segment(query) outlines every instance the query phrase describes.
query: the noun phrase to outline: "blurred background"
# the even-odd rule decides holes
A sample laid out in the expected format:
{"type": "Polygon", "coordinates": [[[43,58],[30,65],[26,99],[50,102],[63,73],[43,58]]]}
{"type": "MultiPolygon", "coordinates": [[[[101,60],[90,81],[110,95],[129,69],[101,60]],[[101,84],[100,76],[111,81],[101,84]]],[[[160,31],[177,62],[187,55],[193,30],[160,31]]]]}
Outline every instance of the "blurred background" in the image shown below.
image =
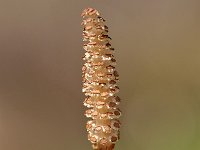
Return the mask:
{"type": "Polygon", "coordinates": [[[116,49],[115,54],[118,64],[117,68],[120,74],[120,96],[122,100],[121,107],[123,114],[121,121],[123,125],[121,129],[121,139],[116,146],[116,150],[200,150],[200,144],[200,20],[200,0],[194,0],[31,0],[0,0],[0,150],[90,150],[91,146],[87,139],[87,133],[85,129],[86,118],[83,114],[86,108],[82,104],[84,97],[81,91],[81,69],[83,62],[81,58],[84,53],[82,46],[82,31],[80,14],[85,7],[93,7],[98,9],[106,20],[109,27],[110,35],[113,39],[112,44],[116,49]]]}

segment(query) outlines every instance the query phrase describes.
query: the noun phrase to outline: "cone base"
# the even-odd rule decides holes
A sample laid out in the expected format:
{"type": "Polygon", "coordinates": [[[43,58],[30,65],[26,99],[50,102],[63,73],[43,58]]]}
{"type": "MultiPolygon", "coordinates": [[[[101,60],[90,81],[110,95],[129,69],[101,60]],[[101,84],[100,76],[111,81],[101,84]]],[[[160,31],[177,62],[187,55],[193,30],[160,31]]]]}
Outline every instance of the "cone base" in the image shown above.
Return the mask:
{"type": "Polygon", "coordinates": [[[114,150],[115,144],[105,145],[97,144],[93,144],[92,148],[93,146],[93,150],[114,150]]]}

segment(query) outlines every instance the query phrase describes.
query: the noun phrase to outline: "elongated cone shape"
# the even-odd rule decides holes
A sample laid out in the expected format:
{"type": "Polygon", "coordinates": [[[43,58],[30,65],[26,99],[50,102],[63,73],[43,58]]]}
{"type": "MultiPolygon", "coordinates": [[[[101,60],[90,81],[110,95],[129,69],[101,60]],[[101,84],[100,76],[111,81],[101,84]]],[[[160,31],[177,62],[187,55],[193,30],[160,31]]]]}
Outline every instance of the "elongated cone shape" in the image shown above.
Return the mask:
{"type": "Polygon", "coordinates": [[[88,133],[88,139],[93,145],[93,149],[98,150],[113,150],[115,145],[119,138],[119,129],[121,124],[118,119],[121,115],[121,111],[119,110],[118,106],[120,102],[120,98],[115,94],[119,92],[119,88],[117,85],[118,79],[119,81],[119,76],[115,68],[116,62],[113,55],[114,50],[111,46],[110,41],[111,39],[108,35],[108,27],[104,24],[105,20],[101,17],[98,11],[92,8],[89,8],[84,10],[82,14],[83,20],[82,24],[84,29],[83,30],[83,40],[85,43],[83,47],[86,51],[83,59],[85,62],[82,69],[83,83],[83,87],[82,91],[85,93],[86,97],[84,103],[89,109],[85,113],[86,116],[93,119],[87,122],[86,126],[88,133]]]}

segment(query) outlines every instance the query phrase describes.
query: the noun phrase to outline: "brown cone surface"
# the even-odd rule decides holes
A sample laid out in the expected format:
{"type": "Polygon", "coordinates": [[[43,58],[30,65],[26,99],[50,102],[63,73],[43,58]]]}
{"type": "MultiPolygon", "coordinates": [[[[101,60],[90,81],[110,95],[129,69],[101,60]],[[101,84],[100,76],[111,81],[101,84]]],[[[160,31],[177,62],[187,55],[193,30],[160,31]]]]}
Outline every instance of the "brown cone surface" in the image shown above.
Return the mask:
{"type": "Polygon", "coordinates": [[[83,87],[82,91],[85,93],[86,97],[83,104],[89,108],[85,113],[86,117],[93,119],[87,122],[86,126],[88,133],[88,140],[90,140],[93,145],[93,149],[98,150],[113,150],[116,142],[119,140],[119,129],[121,124],[118,119],[121,115],[121,111],[119,110],[118,106],[120,102],[120,98],[115,95],[119,92],[119,88],[117,85],[119,78],[118,72],[117,72],[115,67],[116,61],[113,54],[114,50],[111,46],[110,41],[111,39],[108,35],[108,28],[105,24],[105,20],[101,17],[98,11],[92,8],[89,8],[84,10],[82,14],[83,20],[82,24],[84,29],[83,30],[83,41],[85,42],[83,47],[86,51],[83,59],[85,62],[82,69],[83,75],[82,73],[83,81],[83,87]]]}

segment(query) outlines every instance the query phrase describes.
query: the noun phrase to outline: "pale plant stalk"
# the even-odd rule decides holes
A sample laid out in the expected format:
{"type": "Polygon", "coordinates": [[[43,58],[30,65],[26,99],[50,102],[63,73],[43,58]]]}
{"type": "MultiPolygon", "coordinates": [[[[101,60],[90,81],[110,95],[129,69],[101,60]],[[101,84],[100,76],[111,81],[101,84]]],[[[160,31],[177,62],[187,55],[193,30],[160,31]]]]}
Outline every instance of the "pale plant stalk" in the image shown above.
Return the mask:
{"type": "Polygon", "coordinates": [[[111,39],[108,35],[108,28],[105,24],[105,20],[101,17],[98,11],[92,8],[86,8],[82,14],[83,20],[82,24],[84,29],[83,30],[83,41],[85,42],[83,47],[86,51],[83,59],[85,62],[82,69],[83,73],[83,87],[82,91],[86,94],[86,98],[83,104],[89,108],[85,113],[86,116],[92,118],[92,120],[88,121],[86,126],[88,133],[88,140],[93,144],[93,149],[98,150],[113,150],[116,142],[119,140],[119,129],[121,124],[118,119],[121,115],[121,111],[119,110],[118,106],[120,102],[120,98],[116,95],[119,91],[117,84],[119,77],[115,67],[116,61],[113,54],[114,50],[111,46],[110,41],[111,39]]]}

